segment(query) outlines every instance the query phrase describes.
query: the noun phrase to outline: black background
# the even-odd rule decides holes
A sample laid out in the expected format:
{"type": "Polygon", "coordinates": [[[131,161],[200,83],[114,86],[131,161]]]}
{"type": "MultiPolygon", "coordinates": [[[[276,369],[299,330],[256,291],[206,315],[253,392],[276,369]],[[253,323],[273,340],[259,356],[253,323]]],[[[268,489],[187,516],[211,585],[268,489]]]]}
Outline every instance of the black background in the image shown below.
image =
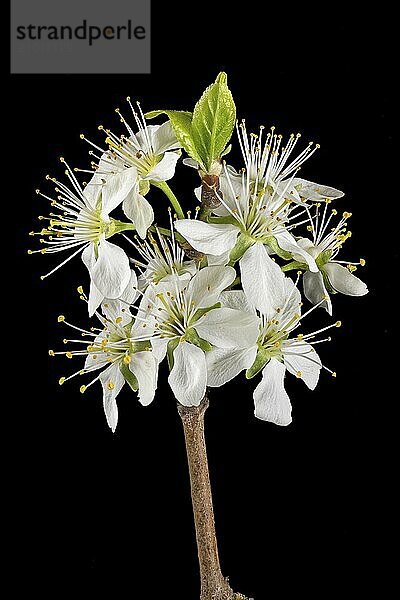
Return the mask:
{"type": "MultiPolygon", "coordinates": [[[[12,76],[8,96],[12,149],[3,137],[7,169],[12,168],[12,185],[3,200],[11,212],[7,227],[16,243],[12,259],[6,245],[5,266],[12,268],[2,295],[8,306],[2,314],[12,333],[12,365],[18,375],[3,374],[3,401],[14,410],[5,427],[12,435],[6,451],[6,466],[10,466],[12,545],[19,576],[13,582],[16,598],[24,587],[56,599],[70,587],[74,596],[192,600],[198,597],[197,563],[183,435],[163,366],[155,402],[144,409],[126,389],[119,396],[120,423],[114,436],[106,426],[99,384],[82,396],[79,392],[80,379],[59,388],[57,380],[75,367],[70,362],[48,358],[47,348],[59,349],[66,331],[55,321],[61,312],[82,325],[87,324],[86,310],[75,291],[79,283],[87,287],[87,274],[79,258],[42,283],[38,276],[52,267],[49,258],[25,254],[33,239],[27,236],[38,214],[46,214],[47,204],[33,193],[47,173],[61,176],[60,154],[77,167],[87,165],[87,147],[78,139],[81,131],[100,141],[96,126],[101,123],[118,130],[119,124],[113,109],[124,105],[126,95],[141,100],[145,109],[168,108],[191,109],[201,93],[222,68],[227,71],[240,118],[245,116],[250,127],[275,124],[284,135],[299,130],[307,140],[319,141],[323,148],[303,169],[303,177],[345,190],[346,198],[338,201],[338,209],[353,211],[353,235],[342,256],[368,259],[362,274],[371,291],[365,298],[334,297],[334,318],[342,319],[344,327],[334,331],[334,343],[320,348],[323,361],[338,372],[336,381],[324,372],[314,393],[293,377],[287,377],[287,389],[294,405],[294,423],[281,429],[253,418],[252,384],[239,379],[212,393],[207,419],[207,438],[222,567],[235,589],[259,600],[303,594],[313,598],[360,596],[375,585],[383,586],[391,569],[379,565],[384,549],[387,486],[386,477],[394,399],[388,391],[395,358],[389,350],[395,318],[395,293],[391,281],[396,269],[396,176],[389,165],[392,148],[390,105],[393,65],[391,19],[384,9],[351,17],[343,6],[323,4],[318,9],[249,4],[234,10],[229,2],[192,4],[153,2],[153,74],[144,76],[12,76]]],[[[188,208],[192,203],[196,174],[180,165],[172,185],[188,208]]],[[[153,195],[160,225],[165,217],[165,198],[156,189],[153,195]]],[[[309,325],[329,324],[329,316],[321,310],[309,325]]],[[[231,158],[240,167],[238,153],[231,158]]]]}

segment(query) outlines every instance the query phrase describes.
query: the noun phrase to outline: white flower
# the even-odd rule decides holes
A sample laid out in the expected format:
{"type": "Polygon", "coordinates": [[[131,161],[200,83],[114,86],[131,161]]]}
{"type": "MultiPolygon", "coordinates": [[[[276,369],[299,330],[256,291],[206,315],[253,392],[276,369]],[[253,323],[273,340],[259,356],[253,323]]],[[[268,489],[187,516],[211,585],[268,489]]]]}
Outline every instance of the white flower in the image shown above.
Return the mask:
{"type": "MultiPolygon", "coordinates": [[[[331,327],[340,326],[339,322],[312,333],[291,338],[292,332],[299,327],[301,319],[314,309],[301,316],[301,297],[296,284],[282,273],[281,269],[269,256],[262,244],[256,244],[248,251],[255,255],[247,257],[258,273],[258,292],[252,278],[242,270],[243,290],[224,292],[221,296],[221,302],[223,306],[257,316],[258,326],[258,337],[254,343],[235,348],[220,348],[214,349],[206,355],[208,374],[208,386],[218,387],[237,376],[242,370],[247,369],[247,375],[250,379],[262,371],[262,379],[254,391],[255,414],[258,418],[282,425],[288,425],[291,421],[291,406],[289,398],[284,388],[284,376],[286,370],[302,379],[310,389],[314,389],[318,382],[320,370],[323,366],[313,346],[323,340],[315,341],[315,336],[331,327]]],[[[324,367],[334,375],[336,374],[324,367]]]]}
{"type": "Polygon", "coordinates": [[[94,286],[103,297],[112,298],[118,298],[123,293],[129,282],[131,274],[128,257],[121,248],[108,241],[111,236],[122,230],[132,228],[132,224],[125,224],[110,218],[109,214],[123,200],[116,196],[103,193],[103,188],[100,182],[91,181],[83,190],[72,171],[68,166],[66,173],[71,184],[71,189],[55,179],[51,179],[55,184],[56,198],[51,198],[37,190],[37,193],[49,200],[58,213],[50,213],[49,217],[39,217],[40,220],[47,220],[50,224],[39,233],[31,232],[31,234],[41,236],[40,242],[46,245],[41,250],[27,251],[31,254],[37,252],[51,254],[69,250],[74,250],[67,258],[48,273],[41,278],[44,279],[56,271],[76,255],[82,252],[82,259],[89,271],[94,286]]]}
{"type": "Polygon", "coordinates": [[[171,214],[170,210],[170,216],[171,234],[168,238],[160,234],[158,227],[155,227],[157,235],[155,238],[152,234],[148,234],[148,239],[142,241],[126,239],[133,245],[141,257],[141,260],[134,259],[134,263],[141,273],[139,277],[138,284],[140,291],[144,291],[150,283],[157,283],[173,280],[177,275],[179,279],[189,280],[196,273],[197,269],[195,261],[191,260],[185,260],[185,254],[183,250],[176,241],[171,214]]]}
{"type": "Polygon", "coordinates": [[[278,194],[283,193],[284,198],[295,202],[320,201],[324,199],[336,199],[345,195],[340,190],[294,177],[301,167],[316,151],[320,146],[311,142],[293,159],[293,152],[302,134],[291,134],[284,147],[283,136],[275,134],[275,127],[271,127],[264,142],[264,128],[260,126],[259,135],[253,134],[248,135],[244,120],[237,128],[238,137],[246,168],[250,178],[258,187],[265,188],[270,187],[278,194]]]}
{"type": "Polygon", "coordinates": [[[138,400],[145,406],[151,403],[154,397],[157,385],[158,369],[159,362],[151,349],[150,343],[144,341],[138,342],[133,339],[131,332],[134,322],[125,302],[119,302],[120,311],[118,315],[118,303],[114,302],[113,306],[103,305],[106,318],[96,313],[102,325],[102,329],[93,328],[89,331],[75,326],[65,321],[64,315],[58,317],[59,322],[63,322],[80,333],[86,339],[64,339],[65,344],[73,343],[82,344],[82,349],[59,352],[49,351],[49,355],[64,354],[70,359],[81,356],[85,358],[84,367],[67,377],[61,377],[59,381],[60,385],[78,375],[82,375],[100,371],[89,384],[79,387],[82,394],[94,383],[99,380],[103,389],[103,404],[107,422],[112,431],[116,429],[118,417],[118,411],[116,399],[126,381],[133,390],[138,392],[138,400]]]}
{"type": "Polygon", "coordinates": [[[128,136],[119,137],[109,130],[105,131],[108,151],[97,147],[82,134],[80,138],[84,139],[102,153],[97,164],[93,163],[95,171],[94,178],[101,178],[105,180],[105,188],[110,195],[118,197],[118,203],[123,202],[123,210],[126,215],[134,224],[140,236],[144,239],[147,231],[154,219],[154,213],[150,204],[144,196],[149,190],[150,182],[155,183],[165,182],[173,177],[176,165],[180,155],[180,144],[177,139],[170,121],[160,125],[147,125],[139,104],[136,113],[128,97],[128,102],[138,129],[136,134],[117,108],[118,113],[128,132],[128,136]]]}
{"type": "MultiPolygon", "coordinates": [[[[290,231],[300,224],[295,220],[299,215],[293,215],[293,207],[289,201],[284,199],[285,190],[280,194],[263,189],[259,191],[252,191],[254,187],[247,173],[242,174],[240,181],[232,177],[225,168],[226,188],[220,198],[223,206],[229,214],[229,223],[223,223],[219,222],[211,223],[190,219],[183,219],[175,222],[175,228],[191,244],[193,248],[212,257],[220,257],[220,262],[227,262],[232,256],[232,250],[236,247],[234,253],[240,258],[245,250],[255,243],[261,243],[269,245],[275,251],[284,251],[290,255],[294,253],[301,254],[311,270],[317,272],[318,268],[313,258],[299,246],[290,231]]],[[[300,207],[301,214],[305,213],[305,207],[300,207]]],[[[298,211],[298,207],[294,204],[294,210],[298,211]]]]}
{"type": "MultiPolygon", "coordinates": [[[[327,201],[321,215],[320,210],[321,203],[316,204],[314,217],[309,212],[309,220],[310,224],[307,228],[312,234],[312,240],[305,238],[300,238],[297,243],[314,258],[319,269],[318,273],[306,271],[303,277],[303,287],[306,298],[313,304],[319,304],[326,309],[328,313],[332,315],[332,303],[328,292],[334,293],[339,292],[352,296],[362,296],[368,293],[367,285],[353,274],[358,265],[365,266],[365,260],[361,259],[357,262],[335,260],[345,241],[351,236],[351,231],[347,231],[347,221],[352,214],[346,211],[335,227],[329,228],[332,217],[337,214],[336,208],[332,210],[328,217],[328,209],[329,201],[327,201]]],[[[294,259],[302,263],[302,256],[294,254],[294,259]]],[[[307,269],[306,264],[301,267],[307,269]]]]}
{"type": "Polygon", "coordinates": [[[206,354],[214,346],[221,348],[241,348],[255,342],[258,334],[258,326],[255,317],[242,311],[225,307],[221,308],[216,307],[222,291],[232,284],[237,274],[232,267],[213,266],[202,268],[188,281],[177,276],[170,278],[168,282],[152,283],[147,287],[139,306],[135,340],[150,339],[158,359],[162,360],[167,352],[171,371],[169,377],[169,383],[176,398],[181,404],[188,406],[199,405],[205,393],[207,383],[206,354]]]}

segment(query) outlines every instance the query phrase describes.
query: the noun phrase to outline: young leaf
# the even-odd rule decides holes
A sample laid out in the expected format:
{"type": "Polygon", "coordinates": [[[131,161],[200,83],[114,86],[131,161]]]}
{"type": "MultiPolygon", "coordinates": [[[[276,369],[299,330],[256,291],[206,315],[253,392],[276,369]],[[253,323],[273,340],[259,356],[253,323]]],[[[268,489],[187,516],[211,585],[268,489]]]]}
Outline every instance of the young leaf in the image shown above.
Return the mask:
{"type": "Polygon", "coordinates": [[[218,76],[215,82],[207,88],[196,105],[194,111],[191,126],[192,137],[197,151],[208,173],[214,160],[219,159],[224,152],[232,134],[235,125],[236,117],[236,110],[234,101],[231,93],[227,85],[227,75],[222,72],[218,76]]]}
{"type": "Polygon", "coordinates": [[[178,139],[189,156],[204,168],[201,157],[198,153],[192,137],[192,130],[191,126],[192,118],[192,113],[186,111],[164,110],[157,110],[146,113],[145,117],[148,119],[152,119],[163,114],[166,114],[170,120],[178,139]]]}

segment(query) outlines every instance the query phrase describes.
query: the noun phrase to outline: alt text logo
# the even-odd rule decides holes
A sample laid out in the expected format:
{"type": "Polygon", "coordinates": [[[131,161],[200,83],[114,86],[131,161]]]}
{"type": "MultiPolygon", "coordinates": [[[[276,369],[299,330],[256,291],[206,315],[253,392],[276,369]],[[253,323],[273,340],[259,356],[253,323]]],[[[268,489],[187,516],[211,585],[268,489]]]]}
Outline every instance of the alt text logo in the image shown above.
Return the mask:
{"type": "Polygon", "coordinates": [[[11,73],[87,73],[117,74],[122,73],[150,73],[150,0],[113,0],[107,3],[96,0],[11,0],[11,73]]]}

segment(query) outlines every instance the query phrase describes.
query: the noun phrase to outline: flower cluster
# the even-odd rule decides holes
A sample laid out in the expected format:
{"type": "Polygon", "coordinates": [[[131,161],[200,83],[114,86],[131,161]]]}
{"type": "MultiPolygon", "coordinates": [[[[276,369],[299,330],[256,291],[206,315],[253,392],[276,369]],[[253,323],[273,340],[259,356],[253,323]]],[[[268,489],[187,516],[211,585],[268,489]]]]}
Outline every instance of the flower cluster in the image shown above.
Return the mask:
{"type": "Polygon", "coordinates": [[[352,296],[366,295],[367,287],[353,272],[366,261],[336,260],[350,234],[348,223],[351,214],[331,206],[344,195],[339,190],[297,177],[300,168],[319,148],[311,142],[298,151],[301,136],[293,134],[285,141],[273,128],[249,135],[244,122],[237,126],[237,137],[244,165],[239,171],[217,156],[208,167],[187,146],[173,116],[161,125],[149,125],[139,106],[134,106],[128,97],[131,121],[116,110],[126,131],[120,136],[100,126],[105,139],[103,148],[81,135],[90,146],[91,169],[71,169],[64,159],[66,182],[47,176],[55,194],[36,192],[50,201],[53,213],[39,217],[46,227],[30,234],[39,237],[40,247],[28,253],[52,254],[64,251],[68,255],[41,278],[48,276],[79,254],[89,273],[90,283],[88,296],[79,286],[80,297],[87,302],[89,315],[98,318],[99,327],[81,328],[67,322],[62,314],[58,320],[78,332],[74,339],[65,339],[68,348],[63,352],[48,351],[50,355],[63,354],[68,358],[83,357],[78,371],[59,380],[60,384],[75,376],[93,375],[79,390],[84,393],[97,379],[102,384],[104,409],[109,426],[115,431],[118,414],[116,399],[125,382],[136,393],[141,404],[148,405],[156,394],[159,364],[166,358],[170,371],[168,382],[177,401],[186,406],[199,406],[207,387],[220,387],[243,372],[249,380],[262,374],[253,394],[256,417],[281,425],[291,423],[291,403],[283,385],[286,371],[303,380],[310,389],[315,389],[322,369],[337,375],[322,363],[314,346],[329,339],[324,332],[341,324],[338,320],[309,333],[301,331],[305,317],[320,306],[332,315],[332,296],[338,292],[352,296]],[[191,156],[182,162],[197,169],[203,184],[193,194],[193,205],[185,217],[180,204],[167,183],[173,176],[183,148],[191,156]],[[150,198],[152,186],[160,188],[171,202],[168,228],[157,227],[150,198]],[[214,178],[214,205],[205,211],[202,199],[208,176],[214,178]],[[78,181],[81,172],[91,174],[88,183],[78,181]],[[122,208],[125,221],[110,215],[122,208]],[[110,240],[119,237],[130,253],[110,240]],[[304,308],[300,290],[300,281],[308,307],[304,308]]]}

